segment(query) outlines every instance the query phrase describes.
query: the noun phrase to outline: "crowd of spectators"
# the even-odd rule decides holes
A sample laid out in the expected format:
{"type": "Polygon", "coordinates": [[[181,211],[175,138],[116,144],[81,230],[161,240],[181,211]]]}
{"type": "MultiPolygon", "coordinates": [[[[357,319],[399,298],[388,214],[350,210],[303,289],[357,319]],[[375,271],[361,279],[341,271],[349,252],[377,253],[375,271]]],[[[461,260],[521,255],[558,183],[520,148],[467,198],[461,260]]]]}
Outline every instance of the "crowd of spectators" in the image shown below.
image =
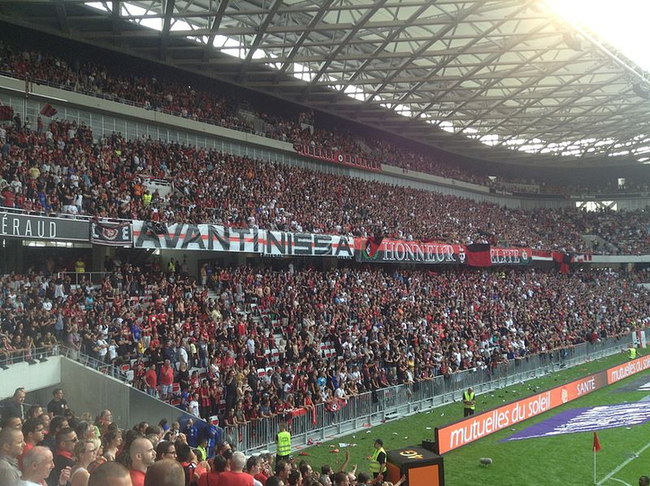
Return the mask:
{"type": "MultiPolygon", "coordinates": [[[[275,460],[269,453],[247,456],[226,441],[218,441],[197,429],[191,419],[170,423],[164,418],[157,425],[141,422],[128,429],[120,428],[109,409],[104,409],[94,418],[88,413],[77,415],[68,405],[62,388],[56,388],[46,408],[38,404],[25,405],[26,390],[21,387],[2,403],[2,420],[0,424],[0,484],[8,486],[206,486],[218,484],[226,486],[344,486],[343,479],[357,478],[356,465],[348,473],[349,452],[337,473],[328,464],[321,467],[320,472],[314,471],[308,462],[290,458],[275,460]]],[[[371,477],[368,473],[358,472],[360,482],[370,484],[371,477]]],[[[380,476],[371,482],[376,485],[393,486],[380,476]]]]}
{"type": "Polygon", "coordinates": [[[118,134],[96,139],[88,128],[73,122],[53,121],[46,125],[39,118],[34,127],[17,117],[12,123],[0,127],[0,201],[3,206],[43,212],[59,212],[116,218],[149,220],[166,222],[217,223],[225,225],[302,232],[344,234],[363,237],[381,235],[388,237],[464,244],[485,240],[501,246],[526,246],[539,249],[590,250],[581,236],[585,231],[600,236],[616,247],[615,252],[647,253],[649,249],[647,229],[650,219],[646,211],[599,213],[584,212],[577,209],[554,209],[516,210],[423,190],[400,187],[255,160],[210,150],[148,140],[126,140],[118,134]],[[167,180],[174,189],[164,196],[146,184],[151,179],[167,180]]]}
{"type": "Polygon", "coordinates": [[[64,343],[73,350],[133,371],[133,385],[203,418],[218,416],[225,427],[285,413],[293,408],[336,403],[351,396],[398,384],[408,384],[469,369],[493,369],[502,362],[626,333],[648,322],[649,292],[637,285],[637,276],[606,272],[579,272],[569,275],[538,270],[454,271],[439,272],[342,268],[324,272],[311,269],[278,271],[247,266],[230,268],[204,264],[206,287],[200,287],[182,263],[165,272],[155,264],[145,267],[109,260],[111,271],[99,287],[82,281],[77,287],[68,278],[40,272],[2,277],[0,284],[3,353],[25,350],[31,360],[38,358],[35,349],[64,343]]]}
{"type": "MultiPolygon", "coordinates": [[[[47,83],[64,89],[140,106],[148,109],[167,112],[186,118],[284,141],[294,144],[316,147],[333,152],[338,151],[371,161],[372,165],[385,164],[400,167],[406,171],[417,171],[483,185],[491,185],[489,178],[459,165],[453,156],[441,152],[402,146],[377,137],[370,137],[340,129],[329,130],[319,125],[318,118],[314,113],[296,110],[293,114],[280,115],[253,109],[249,102],[234,94],[230,95],[223,89],[210,91],[190,86],[186,83],[159,78],[149,73],[125,73],[123,69],[112,68],[95,62],[81,62],[41,52],[22,49],[0,41],[0,72],[34,82],[47,83]],[[253,111],[254,121],[242,114],[241,106],[246,112],[253,111]]],[[[541,191],[563,194],[567,191],[562,187],[547,187],[542,183],[541,191]]],[[[518,179],[505,176],[504,181],[518,179]]]]}
{"type": "MultiPolygon", "coordinates": [[[[627,333],[648,323],[649,294],[635,276],[603,271],[582,271],[567,275],[535,269],[422,271],[343,267],[328,271],[309,269],[274,270],[262,267],[220,267],[206,262],[199,271],[201,286],[183,263],[162,270],[156,262],[145,267],[110,259],[102,285],[78,284],[54,270],[54,265],[0,277],[0,362],[4,368],[19,351],[31,364],[46,358],[36,350],[62,346],[132,372],[133,385],[204,420],[216,416],[226,429],[271,417],[285,417],[290,410],[337,403],[359,394],[472,369],[494,369],[502,363],[627,333]]],[[[167,222],[219,223],[232,226],[465,243],[487,240],[500,245],[584,251],[581,234],[595,234],[624,254],[648,253],[650,219],[645,211],[588,213],[573,209],[521,211],[430,192],[353,179],[169,143],[147,140],[126,140],[118,134],[96,140],[88,128],[64,121],[22,120],[18,114],[11,124],[0,126],[0,198],[3,206],[27,210],[167,222]],[[173,181],[173,192],[164,196],[147,188],[148,179],[173,181]]],[[[93,466],[122,457],[126,467],[144,473],[157,459],[171,460],[175,452],[183,469],[228,468],[228,443],[204,454],[183,434],[179,424],[120,431],[104,410],[96,421],[78,419],[65,407],[45,412],[37,407],[19,421],[3,412],[0,455],[20,459],[24,479],[32,481],[54,461],[54,472],[47,470],[50,486],[71,481],[74,486],[87,486],[93,466]],[[218,454],[210,466],[201,461],[211,452],[218,454]]],[[[120,101],[244,131],[260,130],[238,115],[236,100],[150,77],[116,74],[94,63],[71,67],[65,60],[40,53],[22,51],[1,45],[0,71],[120,101]]],[[[480,183],[486,182],[439,160],[380,141],[365,142],[349,134],[317,129],[312,115],[303,113],[292,122],[265,113],[262,135],[301,144],[331,147],[397,166],[480,183]]],[[[256,458],[247,466],[266,479],[274,476],[269,463],[256,458]]],[[[312,484],[310,475],[294,465],[305,479],[284,484],[312,484]]],[[[234,468],[244,468],[237,455],[234,468]]]]}

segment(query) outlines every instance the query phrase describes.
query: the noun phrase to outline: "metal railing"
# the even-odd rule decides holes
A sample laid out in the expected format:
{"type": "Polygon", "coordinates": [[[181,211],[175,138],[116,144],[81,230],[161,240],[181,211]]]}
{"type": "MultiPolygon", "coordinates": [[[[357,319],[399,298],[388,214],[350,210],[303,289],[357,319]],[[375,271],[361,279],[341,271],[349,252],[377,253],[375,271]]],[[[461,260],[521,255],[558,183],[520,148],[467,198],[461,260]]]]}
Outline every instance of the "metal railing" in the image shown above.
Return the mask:
{"type": "Polygon", "coordinates": [[[622,337],[610,338],[594,343],[584,343],[550,352],[501,363],[493,369],[489,368],[458,372],[447,376],[441,376],[407,385],[394,386],[349,397],[344,405],[334,411],[324,404],[317,404],[313,410],[288,411],[284,416],[277,416],[234,427],[224,427],[225,437],[239,448],[252,453],[275,448],[275,435],[279,429],[279,423],[285,419],[289,422],[293,444],[302,446],[363,430],[391,419],[400,418],[453,402],[460,402],[462,392],[471,386],[478,395],[540,377],[556,371],[617,353],[632,342],[631,334],[622,337]]]}
{"type": "Polygon", "coordinates": [[[83,214],[73,214],[62,211],[55,210],[33,209],[26,209],[13,207],[9,207],[0,205],[0,212],[5,213],[18,214],[28,216],[33,216],[53,218],[79,220],[91,222],[96,221],[109,223],[112,222],[131,222],[134,220],[114,217],[98,217],[93,215],[83,214]]]}
{"type": "MultiPolygon", "coordinates": [[[[330,406],[321,403],[308,410],[300,408],[269,418],[264,418],[236,426],[222,425],[224,439],[234,444],[239,449],[250,453],[275,449],[275,437],[281,421],[288,421],[294,445],[305,445],[366,429],[389,420],[403,417],[461,400],[461,392],[471,386],[478,395],[533,379],[570,367],[614,354],[628,347],[632,340],[632,334],[610,338],[594,343],[584,343],[550,352],[507,361],[491,368],[464,371],[408,384],[388,387],[350,397],[335,410],[330,406]]],[[[64,356],[130,385],[126,373],[117,367],[64,346],[0,353],[0,364],[5,366],[24,361],[30,361],[56,355],[64,356]]],[[[185,414],[179,409],[178,416],[185,414]]]]}
{"type": "MultiPolygon", "coordinates": [[[[24,81],[29,84],[26,87],[26,92],[29,93],[33,84],[55,88],[104,100],[144,109],[148,111],[153,111],[207,124],[226,128],[240,132],[249,133],[255,133],[254,128],[244,129],[240,124],[232,123],[224,123],[219,119],[202,117],[190,115],[183,112],[169,109],[163,106],[153,105],[148,105],[144,102],[140,102],[121,97],[116,95],[82,88],[53,82],[38,78],[31,78],[27,79],[23,76],[11,71],[0,71],[0,75],[24,81]]],[[[264,133],[264,137],[270,138],[271,133],[264,133]]]]}
{"type": "Polygon", "coordinates": [[[59,351],[59,355],[63,356],[76,361],[83,365],[95,370],[105,375],[110,376],[130,385],[125,372],[124,372],[118,367],[106,362],[82,353],[67,346],[60,346],[59,351]]]}
{"type": "Polygon", "coordinates": [[[72,284],[77,286],[82,285],[101,285],[106,276],[111,274],[111,272],[57,272],[57,277],[61,278],[65,278],[67,275],[70,279],[72,284]]]}
{"type": "Polygon", "coordinates": [[[0,368],[5,369],[14,364],[26,362],[29,364],[35,364],[46,361],[48,357],[59,355],[59,351],[60,345],[57,345],[49,347],[42,347],[26,348],[14,350],[8,350],[0,348],[0,368]]]}
{"type": "Polygon", "coordinates": [[[102,373],[127,382],[127,374],[117,367],[105,362],[79,352],[65,345],[57,344],[53,346],[13,350],[8,350],[0,349],[0,368],[4,369],[12,365],[25,362],[29,364],[35,364],[46,361],[48,357],[60,356],[64,356],[102,373]]]}

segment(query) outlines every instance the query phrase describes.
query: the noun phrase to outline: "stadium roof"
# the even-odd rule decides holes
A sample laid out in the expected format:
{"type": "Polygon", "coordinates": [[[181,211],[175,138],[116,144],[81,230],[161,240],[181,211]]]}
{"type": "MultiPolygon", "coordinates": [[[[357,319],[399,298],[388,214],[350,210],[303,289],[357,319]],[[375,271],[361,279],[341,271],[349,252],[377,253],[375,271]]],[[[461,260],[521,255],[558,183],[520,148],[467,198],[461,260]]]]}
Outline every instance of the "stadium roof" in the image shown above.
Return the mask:
{"type": "Polygon", "coordinates": [[[473,158],[519,164],[570,166],[606,166],[646,163],[650,157],[650,88],[643,70],[585,29],[576,29],[552,14],[543,0],[121,0],[99,1],[75,0],[0,0],[0,20],[6,21],[163,62],[283,98],[473,158]]]}

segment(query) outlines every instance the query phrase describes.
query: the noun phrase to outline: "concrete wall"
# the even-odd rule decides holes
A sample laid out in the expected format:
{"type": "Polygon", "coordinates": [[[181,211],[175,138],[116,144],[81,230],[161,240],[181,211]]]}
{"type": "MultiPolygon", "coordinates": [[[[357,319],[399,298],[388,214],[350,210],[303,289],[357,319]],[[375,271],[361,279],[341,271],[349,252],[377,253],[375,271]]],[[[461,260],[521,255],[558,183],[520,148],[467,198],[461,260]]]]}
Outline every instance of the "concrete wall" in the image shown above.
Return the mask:
{"type": "Polygon", "coordinates": [[[114,421],[122,427],[130,427],[139,422],[144,421],[157,424],[163,417],[170,421],[177,420],[183,413],[174,407],[150,397],[144,393],[129,386],[116,379],[84,366],[70,359],[62,358],[61,369],[63,387],[70,407],[78,414],[89,411],[94,417],[104,408],[111,409],[114,421]]]}
{"type": "Polygon", "coordinates": [[[150,397],[144,393],[129,386],[118,380],[64,357],[49,357],[47,362],[30,365],[26,363],[18,363],[10,366],[8,370],[0,371],[0,398],[11,396],[16,388],[25,387],[27,392],[26,403],[32,404],[38,403],[44,406],[52,399],[52,390],[62,386],[68,404],[78,417],[86,411],[94,417],[104,408],[112,410],[114,421],[122,427],[130,427],[139,422],[144,421],[156,424],[164,417],[169,421],[178,420],[184,413],[172,406],[150,397]]]}
{"type": "Polygon", "coordinates": [[[11,396],[16,388],[24,387],[29,394],[25,401],[29,403],[40,403],[40,401],[33,399],[35,391],[47,388],[61,382],[61,357],[56,356],[48,358],[47,362],[30,365],[25,362],[17,363],[9,366],[9,369],[0,371],[0,399],[11,396]]]}

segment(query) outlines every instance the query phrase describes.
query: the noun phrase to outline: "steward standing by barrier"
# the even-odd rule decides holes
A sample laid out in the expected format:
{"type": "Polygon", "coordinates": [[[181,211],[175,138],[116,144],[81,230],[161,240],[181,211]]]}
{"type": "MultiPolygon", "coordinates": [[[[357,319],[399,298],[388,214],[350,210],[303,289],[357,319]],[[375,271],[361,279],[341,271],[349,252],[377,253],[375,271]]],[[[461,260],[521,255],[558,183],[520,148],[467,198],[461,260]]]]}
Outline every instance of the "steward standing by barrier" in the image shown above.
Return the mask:
{"type": "Polygon", "coordinates": [[[474,415],[476,406],[475,394],[472,388],[470,386],[463,394],[464,418],[469,416],[474,415]]]}
{"type": "Polygon", "coordinates": [[[386,464],[387,456],[385,451],[383,447],[383,440],[379,438],[375,440],[374,445],[375,449],[373,453],[369,458],[370,462],[369,470],[373,473],[373,477],[377,478],[379,474],[384,474],[386,469],[386,464]]]}
{"type": "Polygon", "coordinates": [[[279,426],[280,430],[276,436],[276,464],[282,460],[289,461],[289,457],[291,452],[291,434],[287,431],[287,427],[285,422],[280,422],[279,426]]]}

